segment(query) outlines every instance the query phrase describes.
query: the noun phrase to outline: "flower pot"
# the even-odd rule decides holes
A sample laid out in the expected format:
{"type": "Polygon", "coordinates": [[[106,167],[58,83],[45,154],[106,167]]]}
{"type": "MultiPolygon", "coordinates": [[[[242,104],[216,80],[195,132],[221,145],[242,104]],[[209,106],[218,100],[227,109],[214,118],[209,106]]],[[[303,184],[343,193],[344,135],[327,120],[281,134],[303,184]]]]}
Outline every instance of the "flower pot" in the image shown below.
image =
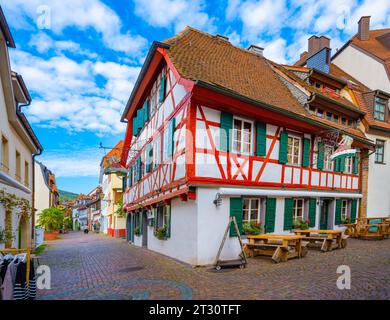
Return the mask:
{"type": "Polygon", "coordinates": [[[45,230],[44,236],[44,240],[46,241],[50,241],[58,239],[58,232],[46,232],[45,230]]]}

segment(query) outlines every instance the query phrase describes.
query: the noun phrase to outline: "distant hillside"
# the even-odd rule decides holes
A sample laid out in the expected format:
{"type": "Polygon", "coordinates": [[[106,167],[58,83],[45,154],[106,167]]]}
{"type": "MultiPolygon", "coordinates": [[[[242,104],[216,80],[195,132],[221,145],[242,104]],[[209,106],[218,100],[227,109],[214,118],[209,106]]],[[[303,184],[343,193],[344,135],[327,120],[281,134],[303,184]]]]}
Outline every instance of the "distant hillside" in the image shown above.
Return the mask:
{"type": "Polygon", "coordinates": [[[60,203],[73,200],[77,198],[80,195],[71,192],[60,190],[59,191],[60,199],[60,203]]]}

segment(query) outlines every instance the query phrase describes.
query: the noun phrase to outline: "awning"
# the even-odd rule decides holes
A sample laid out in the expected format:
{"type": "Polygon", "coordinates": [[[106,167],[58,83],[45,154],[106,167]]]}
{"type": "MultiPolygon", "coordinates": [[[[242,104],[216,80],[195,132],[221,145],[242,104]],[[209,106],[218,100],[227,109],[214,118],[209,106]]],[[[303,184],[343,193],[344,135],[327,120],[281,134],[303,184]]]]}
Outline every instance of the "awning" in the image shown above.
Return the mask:
{"type": "Polygon", "coordinates": [[[293,190],[285,190],[263,189],[234,188],[219,188],[218,194],[222,195],[231,196],[256,196],[279,197],[310,197],[333,198],[362,198],[362,194],[358,193],[335,192],[319,191],[293,190]]]}

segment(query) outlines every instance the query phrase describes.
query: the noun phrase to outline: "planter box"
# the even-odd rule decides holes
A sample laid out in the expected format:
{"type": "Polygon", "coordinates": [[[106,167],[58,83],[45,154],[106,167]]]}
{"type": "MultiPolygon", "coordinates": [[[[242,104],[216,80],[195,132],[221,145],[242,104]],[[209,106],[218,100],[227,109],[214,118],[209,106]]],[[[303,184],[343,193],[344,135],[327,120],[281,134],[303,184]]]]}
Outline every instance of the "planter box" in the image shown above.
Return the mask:
{"type": "Polygon", "coordinates": [[[58,239],[59,235],[58,237],[58,232],[45,232],[44,235],[44,240],[46,241],[50,241],[58,239]]]}

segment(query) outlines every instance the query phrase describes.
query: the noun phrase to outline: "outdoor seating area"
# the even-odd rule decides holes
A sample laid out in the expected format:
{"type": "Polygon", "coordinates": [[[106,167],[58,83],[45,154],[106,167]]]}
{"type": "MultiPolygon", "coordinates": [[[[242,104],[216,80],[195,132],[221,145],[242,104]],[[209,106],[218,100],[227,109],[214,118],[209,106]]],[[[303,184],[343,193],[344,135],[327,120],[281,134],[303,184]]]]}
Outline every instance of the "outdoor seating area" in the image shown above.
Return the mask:
{"type": "Polygon", "coordinates": [[[326,252],[330,251],[334,249],[339,249],[347,247],[347,241],[348,235],[344,235],[342,230],[317,230],[309,229],[307,230],[294,230],[293,232],[297,235],[303,236],[303,241],[308,241],[308,248],[320,248],[321,251],[326,252]]]}
{"type": "Polygon", "coordinates": [[[354,238],[362,239],[366,239],[381,240],[390,237],[390,218],[386,217],[372,217],[368,218],[366,217],[364,218],[358,218],[356,223],[350,224],[345,224],[346,229],[345,234],[350,236],[354,238]]]}
{"type": "Polygon", "coordinates": [[[302,241],[303,237],[299,235],[288,235],[266,234],[260,235],[249,235],[247,238],[248,242],[245,246],[245,254],[249,257],[253,257],[260,255],[270,256],[273,261],[277,263],[282,262],[286,262],[290,259],[295,258],[304,258],[307,254],[307,242],[302,241]]]}

